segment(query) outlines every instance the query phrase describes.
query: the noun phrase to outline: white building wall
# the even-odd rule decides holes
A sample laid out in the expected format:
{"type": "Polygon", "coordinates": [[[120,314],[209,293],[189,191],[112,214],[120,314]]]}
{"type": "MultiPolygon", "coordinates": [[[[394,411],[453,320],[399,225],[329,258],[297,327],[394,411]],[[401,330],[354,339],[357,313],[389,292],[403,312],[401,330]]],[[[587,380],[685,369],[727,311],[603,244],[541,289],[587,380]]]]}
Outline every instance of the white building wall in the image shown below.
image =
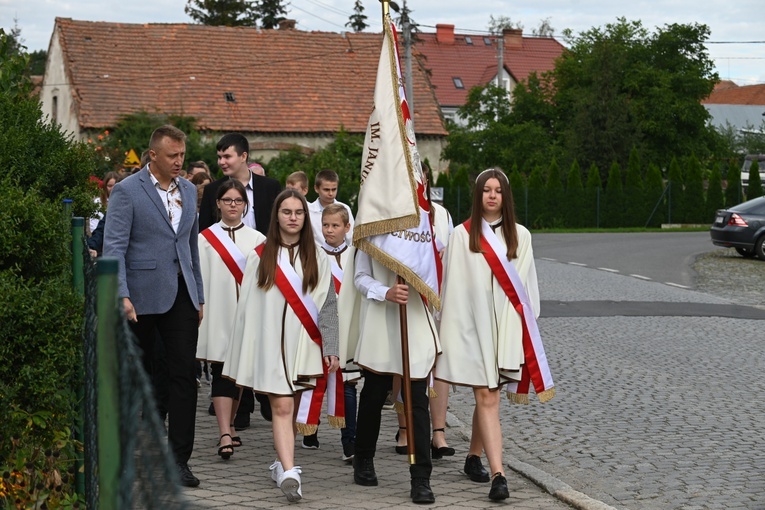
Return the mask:
{"type": "Polygon", "coordinates": [[[63,131],[74,136],[76,140],[82,139],[76,113],[76,105],[74,99],[74,92],[68,80],[57,28],[55,28],[49,46],[44,78],[40,94],[43,114],[47,117],[48,121],[55,121],[59,123],[63,131]]]}

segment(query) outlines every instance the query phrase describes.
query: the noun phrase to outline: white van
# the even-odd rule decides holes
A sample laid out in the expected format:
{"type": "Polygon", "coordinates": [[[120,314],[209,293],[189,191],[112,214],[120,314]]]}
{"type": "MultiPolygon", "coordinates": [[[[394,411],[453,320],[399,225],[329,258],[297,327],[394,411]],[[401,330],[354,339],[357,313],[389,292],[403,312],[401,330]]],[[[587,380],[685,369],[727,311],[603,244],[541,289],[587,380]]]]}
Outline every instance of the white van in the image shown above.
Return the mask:
{"type": "Polygon", "coordinates": [[[758,164],[760,177],[762,183],[765,184],[765,154],[751,154],[746,156],[741,169],[741,183],[744,190],[748,189],[749,175],[749,171],[753,161],[756,160],[758,164]]]}

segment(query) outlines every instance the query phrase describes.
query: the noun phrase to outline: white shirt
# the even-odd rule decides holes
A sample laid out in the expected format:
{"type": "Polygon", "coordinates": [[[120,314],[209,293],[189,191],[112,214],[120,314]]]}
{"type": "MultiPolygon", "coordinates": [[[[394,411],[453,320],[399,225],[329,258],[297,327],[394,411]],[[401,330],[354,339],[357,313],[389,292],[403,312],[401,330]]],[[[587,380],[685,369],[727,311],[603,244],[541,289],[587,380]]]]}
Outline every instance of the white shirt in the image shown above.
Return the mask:
{"type": "Polygon", "coordinates": [[[248,183],[245,187],[246,192],[249,204],[247,213],[242,218],[244,224],[252,229],[256,229],[253,186],[253,179],[251,171],[250,173],[250,179],[248,183]]]}
{"type": "Polygon", "coordinates": [[[356,252],[355,268],[354,283],[359,292],[368,299],[372,299],[378,301],[385,301],[386,292],[391,288],[386,286],[371,276],[372,270],[369,255],[361,251],[356,252]]]}
{"type": "MultiPolygon", "coordinates": [[[[314,238],[317,245],[321,246],[325,239],[324,238],[322,230],[322,213],[324,208],[318,198],[313,202],[308,202],[308,208],[311,225],[314,233],[314,238]]],[[[345,240],[348,245],[352,245],[354,218],[349,206],[336,200],[334,203],[342,205],[347,210],[351,227],[349,231],[345,236],[345,240]]]]}
{"type": "Polygon", "coordinates": [[[172,179],[167,190],[162,189],[161,185],[151,171],[149,172],[152,182],[166,210],[172,225],[173,230],[177,233],[182,213],[182,203],[179,184],[177,178],[172,179]]]}

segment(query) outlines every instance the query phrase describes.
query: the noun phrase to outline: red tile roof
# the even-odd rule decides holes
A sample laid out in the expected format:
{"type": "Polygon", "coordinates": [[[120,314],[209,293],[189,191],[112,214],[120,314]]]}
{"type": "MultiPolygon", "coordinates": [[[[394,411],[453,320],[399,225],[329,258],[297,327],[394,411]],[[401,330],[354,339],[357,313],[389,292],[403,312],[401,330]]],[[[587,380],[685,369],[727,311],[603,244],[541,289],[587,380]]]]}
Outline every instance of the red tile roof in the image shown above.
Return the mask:
{"type": "MultiPolygon", "coordinates": [[[[466,101],[468,92],[473,86],[484,85],[497,75],[498,59],[497,36],[490,36],[463,34],[454,34],[450,25],[439,25],[436,33],[419,33],[415,47],[418,53],[424,56],[423,65],[431,72],[430,80],[435,89],[435,93],[441,106],[462,106],[466,101]],[[460,78],[465,88],[457,89],[453,81],[455,77],[460,78]],[[472,39],[472,45],[467,44],[466,37],[472,39]],[[491,45],[485,44],[484,37],[487,37],[491,45]],[[453,37],[453,42],[448,41],[453,37]]],[[[564,47],[553,38],[523,37],[516,33],[517,37],[506,36],[503,55],[504,66],[516,82],[525,81],[533,70],[540,73],[554,69],[554,61],[563,53],[564,47]]]]}
{"type": "Polygon", "coordinates": [[[719,104],[742,105],[765,105],[765,84],[760,84],[756,85],[742,86],[732,88],[722,89],[715,88],[708,98],[701,102],[704,104],[719,104]]]}
{"type": "MultiPolygon", "coordinates": [[[[100,128],[113,126],[120,115],[141,110],[189,115],[198,118],[200,128],[213,130],[271,133],[332,133],[342,126],[349,132],[364,133],[372,107],[375,78],[382,41],[380,34],[311,32],[292,30],[264,30],[240,27],[217,27],[192,24],[130,24],[82,21],[58,17],[56,22],[69,78],[73,85],[82,128],[100,128]],[[233,102],[225,100],[227,92],[233,94],[233,102]]],[[[418,70],[414,74],[415,125],[418,134],[442,136],[446,134],[438,105],[424,73],[418,70]]]]}

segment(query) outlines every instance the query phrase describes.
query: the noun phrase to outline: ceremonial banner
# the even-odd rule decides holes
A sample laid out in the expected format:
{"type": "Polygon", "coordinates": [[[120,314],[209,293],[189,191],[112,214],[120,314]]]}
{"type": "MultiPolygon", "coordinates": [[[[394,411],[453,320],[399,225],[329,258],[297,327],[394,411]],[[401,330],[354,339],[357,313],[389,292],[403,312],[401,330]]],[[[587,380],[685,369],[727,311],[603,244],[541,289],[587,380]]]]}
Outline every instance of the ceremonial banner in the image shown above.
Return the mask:
{"type": "Polygon", "coordinates": [[[439,310],[440,308],[439,291],[442,269],[430,218],[426,187],[416,143],[413,124],[405,94],[397,47],[397,33],[390,16],[386,14],[384,22],[384,35],[375,88],[374,105],[366,133],[362,159],[358,208],[353,237],[353,244],[384,266],[400,276],[439,310]]]}

